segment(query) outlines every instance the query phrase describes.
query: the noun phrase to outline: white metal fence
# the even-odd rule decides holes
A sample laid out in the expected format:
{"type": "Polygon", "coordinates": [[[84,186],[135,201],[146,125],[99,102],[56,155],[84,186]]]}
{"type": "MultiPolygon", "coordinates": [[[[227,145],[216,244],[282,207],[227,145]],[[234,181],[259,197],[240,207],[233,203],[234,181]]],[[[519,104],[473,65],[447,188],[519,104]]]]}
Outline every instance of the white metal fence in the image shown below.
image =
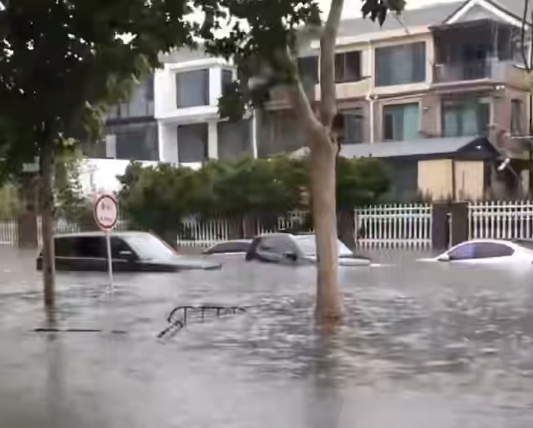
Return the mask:
{"type": "Polygon", "coordinates": [[[362,208],[355,211],[358,238],[357,242],[360,247],[371,248],[426,248],[431,246],[431,236],[432,206],[427,204],[398,204],[396,205],[387,205],[362,208]]]}
{"type": "MultiPolygon", "coordinates": [[[[355,210],[357,242],[361,248],[411,248],[416,249],[429,248],[431,244],[432,222],[432,207],[428,204],[397,204],[367,207],[355,210]]],[[[533,201],[497,201],[469,203],[468,208],[468,225],[470,238],[491,238],[498,239],[533,238],[533,201]]],[[[194,218],[184,221],[184,233],[178,237],[178,246],[183,247],[205,247],[237,235],[250,224],[239,224],[223,219],[200,221],[194,218]]],[[[301,228],[307,215],[302,212],[295,212],[284,218],[276,219],[268,224],[258,224],[253,228],[259,233],[265,233],[288,229],[301,228]]],[[[4,216],[0,221],[0,244],[16,244],[18,236],[17,221],[4,216]]],[[[58,233],[78,232],[80,227],[60,220],[56,225],[58,233]]],[[[119,230],[123,230],[128,226],[121,222],[119,230]]],[[[40,237],[40,222],[37,223],[40,237]]]]}
{"type": "Polygon", "coordinates": [[[469,203],[468,210],[469,234],[470,239],[484,238],[495,239],[526,239],[533,238],[533,201],[489,201],[491,202],[469,203]]]}

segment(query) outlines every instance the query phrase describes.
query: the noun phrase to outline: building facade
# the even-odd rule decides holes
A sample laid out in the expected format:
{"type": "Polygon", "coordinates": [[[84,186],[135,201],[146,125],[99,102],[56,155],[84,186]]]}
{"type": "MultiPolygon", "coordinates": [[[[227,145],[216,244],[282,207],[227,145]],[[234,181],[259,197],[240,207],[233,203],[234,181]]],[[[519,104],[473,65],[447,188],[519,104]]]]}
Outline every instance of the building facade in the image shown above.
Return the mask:
{"type": "MultiPolygon", "coordinates": [[[[366,145],[385,143],[396,144],[400,155],[388,160],[393,166],[394,182],[403,184],[402,197],[412,197],[420,191],[440,198],[455,197],[462,192],[472,198],[486,197],[487,183],[502,181],[504,188],[515,178],[494,175],[496,157],[490,162],[482,156],[478,160],[470,154],[468,166],[455,167],[447,161],[459,155],[449,152],[457,139],[484,137],[504,157],[512,157],[516,170],[525,172],[518,185],[529,190],[532,165],[528,163],[524,136],[530,133],[530,106],[529,84],[523,69],[524,46],[520,46],[524,0],[467,0],[406,11],[399,20],[390,15],[382,28],[367,19],[343,20],[339,33],[335,61],[338,108],[344,119],[343,143],[348,154],[373,153],[366,145]],[[428,140],[440,139],[442,164],[437,165],[436,151],[431,154],[432,168],[421,160],[429,154],[414,150],[428,140]],[[433,171],[444,167],[455,183],[452,187],[434,183],[433,171]],[[457,189],[457,181],[467,184],[476,181],[472,188],[457,189]]],[[[163,67],[139,87],[130,104],[111,109],[105,156],[123,159],[155,160],[194,166],[213,158],[233,160],[246,156],[263,157],[299,150],[305,143],[284,89],[273,89],[271,100],[264,109],[235,124],[219,119],[218,101],[225,88],[233,79],[234,68],[223,60],[184,50],[162,57],[163,67]]],[[[299,65],[305,83],[314,100],[319,101],[319,43],[314,41],[303,47],[299,65]]]]}

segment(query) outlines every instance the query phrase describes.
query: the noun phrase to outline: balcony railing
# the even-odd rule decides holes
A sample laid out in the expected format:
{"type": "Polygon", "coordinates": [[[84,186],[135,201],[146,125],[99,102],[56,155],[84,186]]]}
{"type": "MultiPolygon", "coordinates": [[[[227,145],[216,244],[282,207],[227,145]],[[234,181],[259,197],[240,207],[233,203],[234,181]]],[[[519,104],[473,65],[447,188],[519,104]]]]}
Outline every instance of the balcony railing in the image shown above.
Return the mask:
{"type": "Polygon", "coordinates": [[[526,83],[524,70],[517,68],[512,62],[508,61],[486,60],[488,61],[482,61],[442,64],[438,64],[434,66],[434,83],[441,83],[465,82],[469,81],[487,79],[503,83],[513,83],[520,86],[526,83]]]}

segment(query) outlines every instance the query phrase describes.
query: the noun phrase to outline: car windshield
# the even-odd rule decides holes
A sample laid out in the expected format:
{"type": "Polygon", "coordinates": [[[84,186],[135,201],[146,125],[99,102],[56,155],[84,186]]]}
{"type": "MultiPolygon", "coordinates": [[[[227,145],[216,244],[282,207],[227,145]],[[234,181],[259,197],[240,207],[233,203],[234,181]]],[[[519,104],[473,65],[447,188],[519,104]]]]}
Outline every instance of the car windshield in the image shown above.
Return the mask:
{"type": "Polygon", "coordinates": [[[125,240],[132,248],[136,252],[140,259],[146,260],[163,259],[168,259],[176,256],[176,252],[168,245],[156,237],[150,234],[139,234],[137,235],[132,235],[124,237],[125,240]]]}
{"type": "MultiPolygon", "coordinates": [[[[307,256],[316,256],[316,246],[315,235],[307,235],[303,236],[295,236],[296,242],[302,252],[307,256]]],[[[352,256],[353,254],[342,242],[338,240],[338,247],[339,257],[343,257],[352,256]]]]}

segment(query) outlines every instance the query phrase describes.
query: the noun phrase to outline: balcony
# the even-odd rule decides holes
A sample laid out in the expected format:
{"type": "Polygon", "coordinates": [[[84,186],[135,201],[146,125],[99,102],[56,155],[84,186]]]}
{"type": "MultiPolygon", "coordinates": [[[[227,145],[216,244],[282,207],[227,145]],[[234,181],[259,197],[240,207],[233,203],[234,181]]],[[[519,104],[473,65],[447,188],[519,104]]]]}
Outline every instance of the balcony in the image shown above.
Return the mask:
{"type": "Polygon", "coordinates": [[[506,61],[488,60],[486,61],[477,61],[457,63],[440,64],[434,65],[434,74],[433,78],[434,84],[441,84],[464,83],[480,80],[487,80],[499,83],[524,83],[524,71],[516,67],[510,62],[506,61]]]}

